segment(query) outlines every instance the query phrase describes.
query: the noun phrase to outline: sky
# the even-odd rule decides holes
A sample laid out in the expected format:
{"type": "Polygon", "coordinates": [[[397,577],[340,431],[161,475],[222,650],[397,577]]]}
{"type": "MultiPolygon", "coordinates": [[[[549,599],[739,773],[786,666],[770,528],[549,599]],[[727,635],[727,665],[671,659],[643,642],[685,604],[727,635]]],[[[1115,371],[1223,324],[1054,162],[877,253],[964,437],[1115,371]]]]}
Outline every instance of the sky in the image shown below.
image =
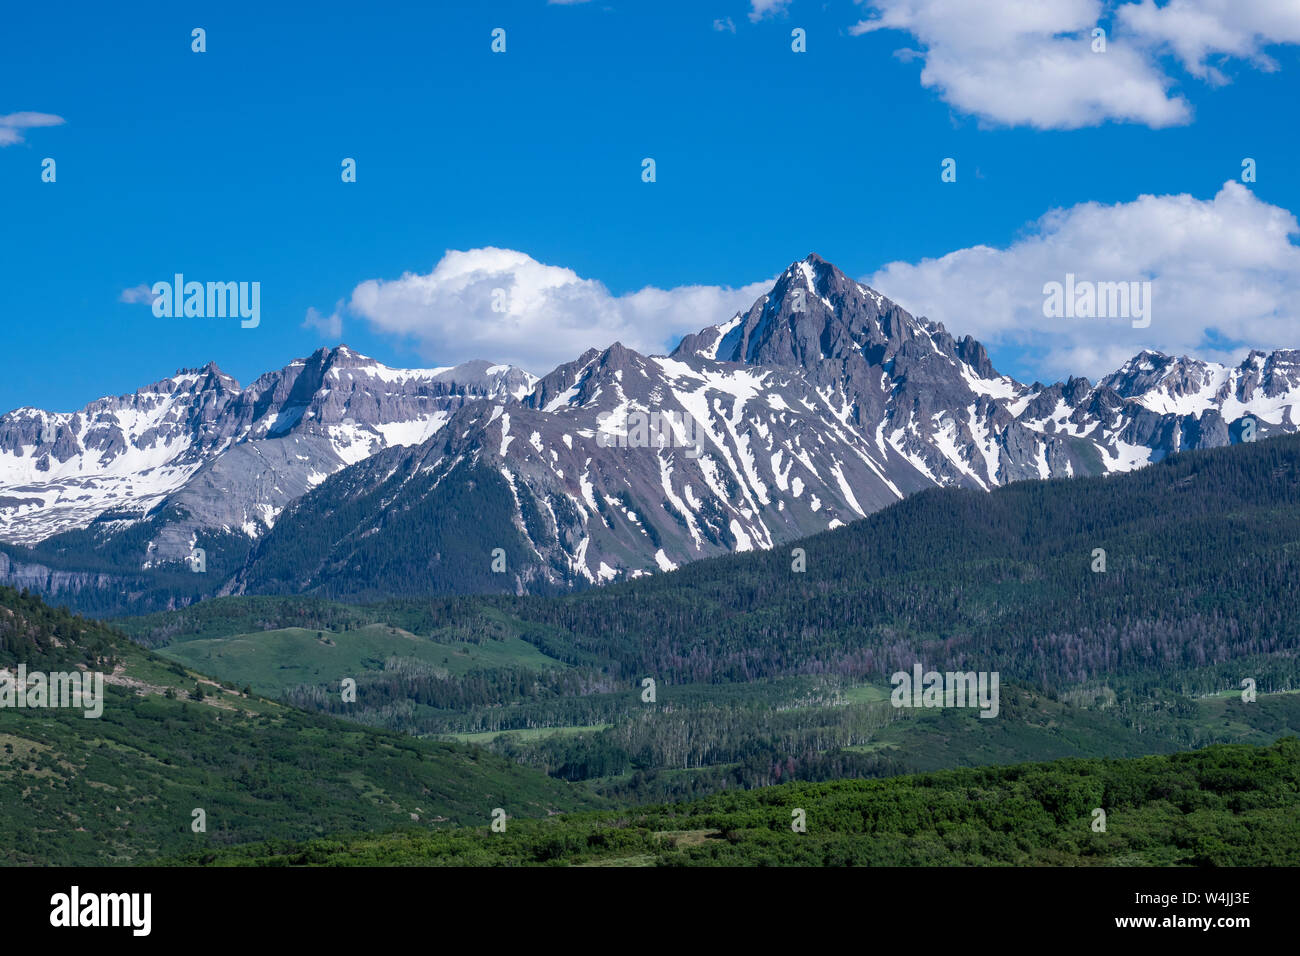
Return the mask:
{"type": "Polygon", "coordinates": [[[391,366],[441,366],[479,357],[540,373],[612,341],[653,353],[750,305],[790,263],[814,251],[910,310],[984,341],[996,367],[1025,381],[1104,375],[1144,348],[1236,362],[1250,349],[1300,348],[1300,123],[1300,4],[1292,0],[838,0],[336,3],[10,4],[0,34],[0,411],[26,405],[65,412],[212,361],[241,382],[340,341],[391,366]],[[155,315],[154,284],[180,274],[188,281],[259,283],[259,323],[246,329],[238,317],[155,315]],[[1046,283],[1150,282],[1150,319],[1044,315],[1046,283]]]}

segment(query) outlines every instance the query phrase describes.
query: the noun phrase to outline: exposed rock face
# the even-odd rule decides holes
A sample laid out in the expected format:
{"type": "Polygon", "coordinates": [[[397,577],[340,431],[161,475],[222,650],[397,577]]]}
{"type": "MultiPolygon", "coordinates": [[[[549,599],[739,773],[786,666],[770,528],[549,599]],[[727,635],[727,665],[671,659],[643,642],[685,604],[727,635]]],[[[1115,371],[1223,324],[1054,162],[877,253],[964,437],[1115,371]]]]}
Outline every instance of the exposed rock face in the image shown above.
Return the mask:
{"type": "Polygon", "coordinates": [[[1237,368],[1144,352],[1095,385],[1082,378],[1028,386],[996,372],[982,344],[915,316],[812,255],[790,266],[749,310],[685,338],[669,356],[645,356],[619,345],[588,352],[537,380],[517,369],[477,361],[452,369],[396,370],[342,347],[317,352],[242,389],[213,366],[187,371],[129,396],[101,400],[70,416],[22,409],[0,418],[0,540],[35,542],[70,528],[87,528],[102,550],[142,535],[135,572],[179,561],[202,533],[227,533],[253,551],[223,590],[358,593],[553,589],[667,570],[703,556],[768,547],[861,517],[921,489],[943,484],[988,489],[1011,481],[1130,470],[1177,451],[1297,430],[1300,351],[1252,352],[1237,368]],[[509,554],[505,573],[487,571],[496,547],[509,554]]]}
{"type": "MultiPolygon", "coordinates": [[[[359,591],[393,586],[365,570],[388,536],[383,510],[445,518],[441,506],[471,486],[485,503],[484,474],[499,476],[503,491],[497,500],[518,540],[479,542],[479,556],[486,567],[491,547],[510,544],[513,561],[504,589],[518,591],[635,576],[727,551],[764,548],[855,519],[927,486],[956,485],[987,489],[1010,481],[1129,470],[1184,448],[1217,446],[1236,439],[1243,416],[1256,417],[1259,436],[1293,429],[1297,353],[1254,354],[1237,369],[1145,353],[1096,386],[1082,378],[1030,387],[996,373],[982,344],[968,337],[956,341],[941,325],[917,318],[814,255],[791,266],[747,312],[688,337],[667,357],[646,357],[618,345],[588,352],[544,377],[522,401],[470,403],[421,448],[380,456],[348,473],[346,485],[306,495],[258,551],[234,588],[348,591],[339,568],[359,591]],[[294,540],[339,513],[341,503],[357,506],[351,520],[334,526],[328,556],[289,581],[268,578],[262,566],[290,564],[294,540]]],[[[412,575],[429,574],[427,587],[462,589],[421,564],[412,575]]]]}
{"type": "Polygon", "coordinates": [[[125,397],[99,399],[77,413],[59,414],[24,408],[0,417],[0,540],[29,545],[108,517],[129,522],[164,507],[172,516],[140,555],[140,567],[184,559],[197,530],[218,529],[256,538],[269,529],[282,507],[334,472],[387,447],[424,442],[464,403],[483,398],[513,399],[529,390],[536,379],[520,369],[479,361],[448,369],[396,370],[342,347],[321,350],[278,371],[263,375],[246,389],[212,365],[178,374],[125,397]]]}
{"type": "Polygon", "coordinates": [[[15,562],[6,554],[0,552],[0,580],[10,587],[23,588],[42,593],[65,593],[87,590],[99,590],[120,586],[123,582],[121,576],[100,572],[60,571],[35,563],[15,562]]]}

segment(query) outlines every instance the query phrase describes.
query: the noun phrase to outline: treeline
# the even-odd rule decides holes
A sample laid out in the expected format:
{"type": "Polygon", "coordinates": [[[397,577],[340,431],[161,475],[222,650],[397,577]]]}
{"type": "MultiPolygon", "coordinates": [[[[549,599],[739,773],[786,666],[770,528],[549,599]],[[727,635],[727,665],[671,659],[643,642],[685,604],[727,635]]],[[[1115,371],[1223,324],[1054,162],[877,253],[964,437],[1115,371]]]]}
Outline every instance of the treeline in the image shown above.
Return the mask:
{"type": "Polygon", "coordinates": [[[293,627],[321,630],[348,630],[379,622],[381,618],[377,611],[328,601],[312,597],[247,596],[216,598],[177,610],[121,619],[115,623],[139,643],[150,648],[163,647],[178,639],[201,639],[293,627]]]}
{"type": "Polygon", "coordinates": [[[101,664],[111,665],[114,661],[117,642],[127,640],[124,636],[101,624],[70,613],[66,607],[50,607],[38,596],[25,589],[20,590],[0,585],[0,666],[11,667],[24,663],[30,671],[68,670],[79,664],[91,667],[101,664]]]}
{"type": "MultiPolygon", "coordinates": [[[[478,669],[456,677],[439,668],[410,658],[391,658],[381,670],[362,671],[357,676],[357,702],[344,704],[338,694],[318,685],[303,685],[286,689],[284,697],[287,702],[342,715],[354,715],[360,710],[387,708],[402,702],[442,711],[466,712],[480,708],[497,712],[497,720],[462,720],[455,723],[456,731],[496,730],[506,726],[531,727],[525,715],[531,701],[561,702],[609,690],[608,680],[597,673],[568,669],[534,670],[516,667],[478,669]]],[[[575,703],[570,709],[560,706],[547,708],[548,719],[580,718],[600,711],[601,705],[575,703]]],[[[428,723],[395,728],[420,732],[446,732],[449,725],[432,714],[428,723]]]]}
{"type": "Polygon", "coordinates": [[[597,794],[631,804],[694,797],[728,789],[761,787],[796,780],[827,780],[845,776],[866,777],[902,773],[904,764],[887,754],[852,753],[843,748],[868,743],[880,729],[900,714],[886,703],[778,711],[759,703],[744,706],[707,705],[666,710],[635,709],[604,730],[558,733],[535,739],[505,733],[487,744],[490,750],[563,780],[591,782],[597,794]]]}
{"type": "Polygon", "coordinates": [[[754,786],[781,781],[784,767],[793,776],[795,758],[805,759],[810,755],[841,747],[867,744],[899,712],[886,703],[774,711],[762,699],[743,706],[708,705],[667,709],[640,707],[625,714],[613,727],[580,739],[557,735],[531,745],[506,737],[498,751],[551,774],[574,780],[652,769],[695,770],[715,765],[742,762],[761,754],[772,766],[772,775],[754,786]],[[597,767],[590,767],[594,755],[619,755],[620,759],[602,756],[597,767]]]}

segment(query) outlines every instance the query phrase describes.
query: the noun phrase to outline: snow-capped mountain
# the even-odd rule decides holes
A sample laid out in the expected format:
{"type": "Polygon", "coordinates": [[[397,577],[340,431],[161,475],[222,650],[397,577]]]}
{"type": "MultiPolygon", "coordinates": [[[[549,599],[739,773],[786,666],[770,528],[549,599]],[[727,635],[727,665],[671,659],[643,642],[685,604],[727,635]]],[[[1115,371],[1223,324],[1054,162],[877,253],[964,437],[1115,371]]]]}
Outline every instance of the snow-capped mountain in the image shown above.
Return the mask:
{"type": "MultiPolygon", "coordinates": [[[[684,339],[670,356],[644,356],[618,345],[589,353],[545,376],[522,401],[466,404],[430,442],[377,456],[295,503],[234,585],[234,590],[382,591],[393,586],[392,555],[402,553],[412,529],[388,516],[424,516],[428,551],[441,556],[448,544],[436,532],[450,520],[446,503],[473,497],[506,513],[497,529],[476,543],[483,570],[494,546],[511,553],[505,585],[517,592],[652,573],[709,555],[772,546],[864,516],[920,489],[945,484],[987,489],[1015,480],[1126,471],[1186,448],[1222,445],[1238,437],[1244,418],[1254,418],[1256,436],[1296,429],[1300,352],[1253,353],[1238,369],[1145,353],[1095,386],[1081,377],[1053,385],[1025,385],[996,372],[978,341],[953,338],[941,325],[917,318],[814,255],[792,265],[750,310],[684,339]],[[309,535],[319,535],[310,559],[294,562],[293,550],[309,535]],[[389,571],[371,572],[381,554],[389,571]]],[[[449,576],[423,553],[413,555],[397,575],[415,589],[470,590],[493,585],[462,558],[449,576]]]]}
{"type": "MultiPolygon", "coordinates": [[[[518,369],[479,362],[448,369],[394,370],[345,348],[322,350],[243,389],[211,365],[62,417],[24,408],[0,419],[0,540],[34,543],[67,528],[87,528],[106,541],[131,533],[144,538],[135,571],[183,559],[195,542],[218,531],[242,542],[237,572],[219,582],[225,592],[417,593],[481,590],[549,590],[673,569],[701,557],[779,544],[862,517],[918,490],[941,485],[989,489],[1011,481],[1131,470],[1177,451],[1299,430],[1300,351],[1253,352],[1236,368],[1145,351],[1095,385],[1084,378],[1030,386],[996,372],[980,342],[953,336],[812,255],[791,265],[749,310],[686,337],[669,356],[646,356],[618,345],[589,352],[538,380],[518,369]]],[[[40,572],[8,570],[0,553],[0,578],[40,582],[40,572]]]]}
{"type": "Polygon", "coordinates": [[[184,560],[197,530],[216,529],[255,538],[266,531],[286,504],[339,470],[387,447],[422,443],[435,433],[460,406],[477,399],[516,400],[530,389],[536,378],[519,369],[476,361],[452,368],[394,370],[342,346],[318,351],[244,387],[213,365],[187,370],[125,396],[97,400],[76,413],[50,413],[25,407],[0,417],[0,540],[31,545],[67,530],[95,525],[105,534],[165,507],[172,517],[149,542],[140,564],[184,560]]]}

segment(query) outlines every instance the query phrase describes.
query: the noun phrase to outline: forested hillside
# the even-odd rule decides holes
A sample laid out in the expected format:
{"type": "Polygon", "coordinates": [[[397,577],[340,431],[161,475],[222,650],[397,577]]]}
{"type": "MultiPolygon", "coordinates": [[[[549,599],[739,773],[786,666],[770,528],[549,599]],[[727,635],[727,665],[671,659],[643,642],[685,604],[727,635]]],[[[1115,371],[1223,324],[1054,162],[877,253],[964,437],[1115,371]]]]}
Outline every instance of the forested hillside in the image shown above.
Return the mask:
{"type": "MultiPolygon", "coordinates": [[[[956,490],[924,493],[854,525],[796,543],[802,552],[750,554],[695,564],[671,574],[559,598],[446,598],[356,606],[300,597],[224,598],[174,612],[120,622],[148,651],[117,630],[50,608],[28,593],[0,590],[0,665],[102,669],[108,679],[103,717],[86,720],[79,711],[0,709],[0,802],[5,834],[45,833],[40,854],[15,837],[0,847],[8,862],[133,862],[271,839],[301,841],[407,827],[440,846],[429,825],[467,826],[445,846],[477,849],[472,831],[505,807],[515,832],[532,832],[522,818],[558,810],[712,796],[712,809],[765,807],[762,788],[1056,758],[1137,757],[1232,741],[1263,746],[1300,729],[1296,673],[1299,438],[1189,454],[1123,477],[1015,484],[987,495],[956,490]],[[900,710],[889,703],[888,674],[916,661],[928,668],[998,670],[1003,679],[997,720],[962,709],[900,710]],[[357,680],[356,703],[339,694],[344,677],[357,680]],[[190,829],[195,808],[207,815],[203,833],[190,829]],[[1258,699],[1242,697],[1244,678],[1256,681],[1258,699]]],[[[1241,827],[1288,847],[1262,803],[1288,784],[1263,768],[1260,791],[1236,798],[1213,781],[1246,778],[1210,767],[1201,789],[1217,793],[1204,846],[1182,843],[1176,816],[1155,798],[1141,805],[1139,834],[1116,850],[1118,860],[1207,863],[1243,840],[1241,827]]],[[[640,858],[759,860],[782,830],[718,840],[695,831],[739,832],[723,814],[715,825],[686,826],[656,818],[633,840],[640,858]],[[696,835],[664,845],[656,833],[678,830],[696,835]]],[[[1092,850],[1049,828],[1038,845],[978,841],[962,859],[974,862],[1086,861],[1092,850]]],[[[811,831],[790,860],[822,860],[919,861],[830,830],[811,831]]],[[[1067,773],[1036,794],[1049,803],[1080,792],[1067,773]]],[[[1184,816],[1200,806],[1189,796],[1176,810],[1184,816]]]]}
{"type": "Polygon", "coordinates": [[[497,602],[526,625],[553,629],[542,649],[566,661],[603,658],[610,672],[630,678],[648,673],[679,681],[741,681],[782,674],[825,672],[883,678],[920,660],[928,667],[988,669],[1057,690],[1089,680],[1117,679],[1129,686],[1208,694],[1252,676],[1264,687],[1296,687],[1300,636],[1300,438],[1286,438],[1183,454],[1137,472],[1109,477],[1020,482],[988,494],[952,488],[923,492],[860,522],[795,543],[791,548],[690,564],[677,572],[558,599],[497,602]],[[792,571],[792,547],[805,549],[807,572],[792,571]],[[1093,572],[1096,549],[1105,550],[1105,572],[1093,572]]]}
{"type": "Polygon", "coordinates": [[[402,833],[292,844],[274,843],[185,856],[177,862],[214,865],[373,865],[828,866],[1149,865],[1235,867],[1300,865],[1300,739],[1287,738],[1269,747],[1220,746],[1190,753],[1125,760],[1063,760],[1052,763],[951,771],[888,780],[786,785],[719,795],[695,803],[513,823],[501,834],[482,827],[418,834],[402,833]]]}
{"type": "Polygon", "coordinates": [[[388,728],[478,743],[559,778],[585,781],[615,799],[679,799],[731,788],[852,776],[884,776],[954,765],[1168,752],[1219,742],[1265,743],[1300,729],[1297,623],[1300,619],[1300,439],[1286,438],[1182,455],[1136,473],[1096,479],[1019,483],[989,494],[956,490],[925,492],[860,522],[795,543],[790,550],[701,561],[672,573],[559,598],[445,598],[354,606],[306,598],[230,598],[122,623],[134,636],[171,658],[299,705],[388,728]],[[890,675],[915,663],[931,668],[998,671],[1003,702],[999,718],[894,709],[887,701],[890,675]],[[357,677],[358,702],[342,704],[335,683],[344,674],[357,677]],[[653,707],[641,697],[646,677],[657,685],[653,707]],[[1241,699],[1245,679],[1254,680],[1259,700],[1241,699]]]}
{"type": "MultiPolygon", "coordinates": [[[[666,682],[724,682],[803,673],[882,678],[921,659],[928,666],[985,667],[1054,689],[1105,677],[1189,692],[1216,692],[1245,667],[1264,687],[1295,686],[1300,598],[1300,435],[1185,454],[1122,476],[1019,482],[988,494],[958,489],[925,491],[852,525],[796,542],[788,549],[701,560],[675,572],[556,598],[443,598],[382,604],[351,613],[356,622],[382,620],[423,634],[450,627],[468,635],[504,627],[566,664],[594,665],[621,681],[652,673],[666,682]],[[1105,551],[1104,571],[1096,570],[1098,549],[1105,551]]],[[[200,607],[126,623],[134,635],[152,645],[188,635],[220,636],[237,630],[205,623],[225,613],[200,607]]],[[[255,598],[257,608],[289,608],[318,621],[322,602],[255,598]]]]}
{"type": "Polygon", "coordinates": [[[157,658],[105,626],[48,607],[31,595],[0,587],[0,668],[25,664],[28,672],[85,669],[105,673],[103,715],[87,719],[81,709],[0,707],[0,863],[40,864],[137,863],[199,847],[213,847],[271,838],[305,838],[367,829],[487,821],[496,806],[520,817],[602,804],[589,794],[475,747],[419,740],[289,708],[157,658]],[[194,831],[195,810],[203,810],[205,830],[194,831]]]}

